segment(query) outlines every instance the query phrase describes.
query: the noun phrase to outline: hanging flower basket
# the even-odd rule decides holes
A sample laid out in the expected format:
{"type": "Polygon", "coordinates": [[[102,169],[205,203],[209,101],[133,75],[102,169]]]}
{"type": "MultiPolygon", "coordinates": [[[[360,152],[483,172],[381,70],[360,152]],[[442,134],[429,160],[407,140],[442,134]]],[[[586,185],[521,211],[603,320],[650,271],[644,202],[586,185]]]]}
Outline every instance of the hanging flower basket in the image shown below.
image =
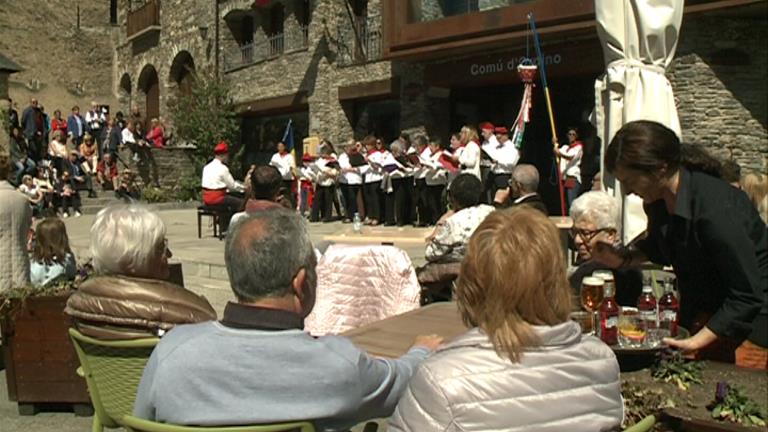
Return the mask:
{"type": "Polygon", "coordinates": [[[531,83],[535,80],[537,73],[537,66],[530,61],[530,59],[526,59],[518,65],[517,70],[519,75],[523,83],[531,83]]]}

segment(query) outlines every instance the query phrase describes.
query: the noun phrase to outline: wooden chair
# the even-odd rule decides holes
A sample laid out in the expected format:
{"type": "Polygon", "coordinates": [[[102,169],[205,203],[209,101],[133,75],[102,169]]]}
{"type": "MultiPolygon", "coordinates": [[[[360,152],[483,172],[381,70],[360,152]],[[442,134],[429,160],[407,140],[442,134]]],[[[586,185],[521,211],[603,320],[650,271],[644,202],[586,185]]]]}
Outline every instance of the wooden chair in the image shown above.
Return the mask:
{"type": "Polygon", "coordinates": [[[128,415],[123,418],[126,428],[131,432],[315,432],[314,426],[308,422],[297,422],[268,425],[238,426],[202,427],[190,426],[182,426],[163,423],[159,423],[142,419],[128,415]]]}
{"type": "Polygon", "coordinates": [[[84,335],[74,328],[69,328],[69,334],[81,364],[82,374],[85,378],[95,413],[93,418],[92,432],[103,432],[104,427],[115,428],[124,426],[122,422],[123,417],[132,413],[138,386],[145,366],[159,338],[102,341],[84,335]]]}
{"type": "Polygon", "coordinates": [[[202,218],[207,217],[211,218],[213,227],[214,237],[221,238],[221,234],[219,231],[219,220],[220,214],[216,209],[206,205],[202,205],[197,207],[197,221],[198,239],[202,238],[202,218]]]}

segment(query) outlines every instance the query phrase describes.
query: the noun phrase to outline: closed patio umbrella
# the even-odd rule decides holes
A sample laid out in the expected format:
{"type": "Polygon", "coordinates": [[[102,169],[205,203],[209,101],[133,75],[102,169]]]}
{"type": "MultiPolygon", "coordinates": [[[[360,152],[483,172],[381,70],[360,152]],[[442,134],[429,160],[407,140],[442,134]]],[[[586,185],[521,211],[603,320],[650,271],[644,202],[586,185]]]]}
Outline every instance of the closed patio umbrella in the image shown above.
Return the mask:
{"type": "MultiPolygon", "coordinates": [[[[597,30],[603,49],[606,71],[595,83],[595,116],[597,132],[602,144],[602,155],[616,132],[626,123],[636,120],[649,120],[662,123],[681,136],[681,130],[671,85],[664,73],[672,60],[677,46],[683,13],[684,0],[595,0],[597,30]]],[[[604,163],[601,158],[601,169],[604,188],[622,202],[623,241],[628,242],[644,231],[647,223],[640,198],[634,195],[624,196],[615,178],[604,171],[604,163]]]]}

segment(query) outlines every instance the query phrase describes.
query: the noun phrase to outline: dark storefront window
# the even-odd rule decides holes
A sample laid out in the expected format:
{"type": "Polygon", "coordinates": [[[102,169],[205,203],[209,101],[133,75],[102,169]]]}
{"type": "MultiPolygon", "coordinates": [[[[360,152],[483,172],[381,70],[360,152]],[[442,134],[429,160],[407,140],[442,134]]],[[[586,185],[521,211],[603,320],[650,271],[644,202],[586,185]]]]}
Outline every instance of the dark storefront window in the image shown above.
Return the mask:
{"type": "Polygon", "coordinates": [[[279,115],[256,117],[243,117],[241,127],[241,138],[244,148],[243,161],[244,167],[252,164],[265,165],[269,163],[271,156],[275,153],[277,141],[282,140],[288,120],[292,120],[295,151],[297,158],[301,158],[303,147],[303,139],[308,136],[308,127],[309,119],[307,111],[279,115]]]}
{"type": "Polygon", "coordinates": [[[369,134],[372,134],[382,139],[385,143],[389,143],[398,137],[400,130],[400,103],[396,100],[380,100],[366,101],[362,100],[347,103],[346,111],[347,113],[354,131],[355,138],[360,139],[369,134]]]}

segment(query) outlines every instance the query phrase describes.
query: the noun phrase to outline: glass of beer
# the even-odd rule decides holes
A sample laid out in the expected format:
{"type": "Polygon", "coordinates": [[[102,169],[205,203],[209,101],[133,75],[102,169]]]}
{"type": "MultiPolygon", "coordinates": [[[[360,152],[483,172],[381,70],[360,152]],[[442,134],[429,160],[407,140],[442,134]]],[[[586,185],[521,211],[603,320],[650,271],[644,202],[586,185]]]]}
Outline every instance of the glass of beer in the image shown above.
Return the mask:
{"type": "Polygon", "coordinates": [[[596,322],[596,314],[603,300],[604,288],[604,280],[601,278],[589,276],[582,279],[581,292],[581,303],[584,309],[588,311],[591,317],[593,331],[589,334],[595,334],[596,322]]]}

